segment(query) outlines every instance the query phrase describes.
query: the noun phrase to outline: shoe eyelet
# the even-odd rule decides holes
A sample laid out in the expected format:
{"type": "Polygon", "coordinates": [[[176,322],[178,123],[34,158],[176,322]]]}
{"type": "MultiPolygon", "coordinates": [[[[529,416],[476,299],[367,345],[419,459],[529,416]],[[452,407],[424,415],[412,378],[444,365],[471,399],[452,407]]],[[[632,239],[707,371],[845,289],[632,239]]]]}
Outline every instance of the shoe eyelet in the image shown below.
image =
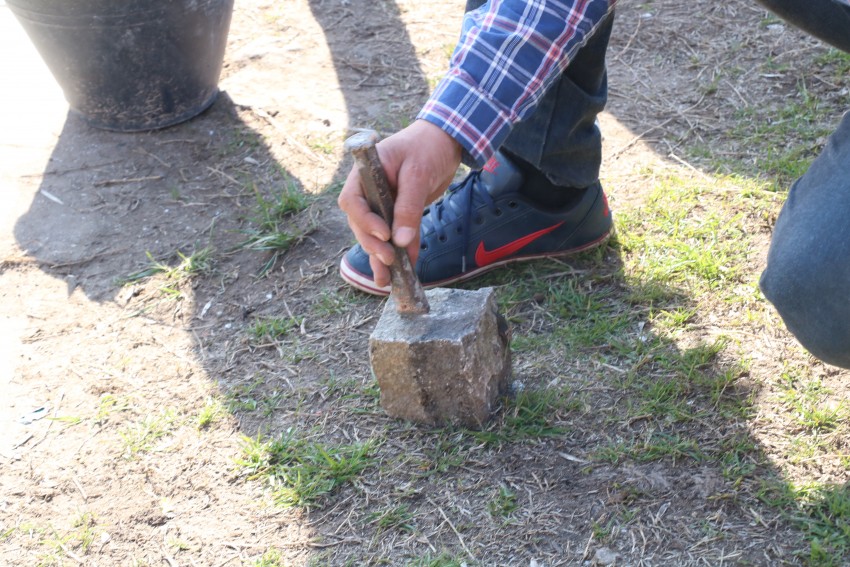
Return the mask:
{"type": "Polygon", "coordinates": [[[456,233],[458,234],[462,234],[463,231],[462,226],[457,226],[456,229],[456,233]]]}
{"type": "Polygon", "coordinates": [[[493,212],[494,216],[498,217],[502,215],[503,213],[504,212],[500,209],[498,208],[493,212]]]}
{"type": "Polygon", "coordinates": [[[474,220],[475,224],[479,225],[483,224],[483,219],[481,216],[477,216],[474,220]]]}
{"type": "Polygon", "coordinates": [[[510,201],[509,203],[508,201],[508,207],[513,209],[514,207],[515,209],[518,205],[518,203],[514,201],[510,201]]]}
{"type": "Polygon", "coordinates": [[[443,243],[447,241],[447,237],[444,235],[440,235],[439,237],[438,235],[438,240],[443,243]]]}
{"type": "Polygon", "coordinates": [[[420,250],[424,251],[427,250],[428,247],[427,244],[423,243],[420,246],[420,250]]]}

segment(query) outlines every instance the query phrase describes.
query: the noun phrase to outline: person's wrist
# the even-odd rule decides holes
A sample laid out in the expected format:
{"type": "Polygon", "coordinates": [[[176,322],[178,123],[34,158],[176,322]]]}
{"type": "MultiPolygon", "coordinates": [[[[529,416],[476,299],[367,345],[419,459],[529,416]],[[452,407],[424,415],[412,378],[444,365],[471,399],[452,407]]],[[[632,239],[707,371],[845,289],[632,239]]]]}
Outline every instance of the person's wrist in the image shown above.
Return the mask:
{"type": "Polygon", "coordinates": [[[446,154],[459,163],[462,155],[463,148],[461,144],[438,125],[424,119],[416,119],[416,124],[425,131],[432,142],[436,141],[446,154]]]}

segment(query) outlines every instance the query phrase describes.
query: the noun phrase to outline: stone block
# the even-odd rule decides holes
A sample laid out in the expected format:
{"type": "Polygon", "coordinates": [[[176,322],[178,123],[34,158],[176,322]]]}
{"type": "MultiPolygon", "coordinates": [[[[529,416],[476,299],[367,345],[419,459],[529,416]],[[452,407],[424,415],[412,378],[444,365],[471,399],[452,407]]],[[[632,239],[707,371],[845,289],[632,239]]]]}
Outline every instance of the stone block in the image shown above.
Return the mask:
{"type": "Polygon", "coordinates": [[[484,427],[495,407],[501,394],[505,392],[511,372],[510,338],[507,323],[497,310],[492,287],[475,291],[448,289],[436,289],[425,292],[432,310],[426,315],[403,315],[396,312],[392,298],[388,301],[381,318],[370,338],[370,362],[380,388],[382,408],[391,416],[427,425],[458,425],[470,428],[484,427]]]}

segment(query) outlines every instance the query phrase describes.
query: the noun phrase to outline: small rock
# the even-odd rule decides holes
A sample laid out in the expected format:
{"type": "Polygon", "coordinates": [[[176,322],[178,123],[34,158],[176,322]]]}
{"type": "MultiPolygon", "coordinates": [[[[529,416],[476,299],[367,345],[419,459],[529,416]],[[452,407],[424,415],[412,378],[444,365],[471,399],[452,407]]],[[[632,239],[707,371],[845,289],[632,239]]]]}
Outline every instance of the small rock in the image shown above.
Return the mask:
{"type": "Polygon", "coordinates": [[[597,549],[594,555],[593,562],[594,565],[613,565],[616,561],[618,554],[612,550],[606,547],[601,548],[597,549]]]}

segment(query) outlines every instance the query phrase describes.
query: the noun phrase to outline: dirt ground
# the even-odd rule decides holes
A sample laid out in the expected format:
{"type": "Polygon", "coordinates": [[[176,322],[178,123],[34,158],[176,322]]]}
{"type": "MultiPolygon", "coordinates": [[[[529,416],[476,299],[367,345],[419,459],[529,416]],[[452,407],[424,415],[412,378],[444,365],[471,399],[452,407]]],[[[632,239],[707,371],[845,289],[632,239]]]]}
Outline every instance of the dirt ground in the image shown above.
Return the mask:
{"type": "MultiPolygon", "coordinates": [[[[351,128],[370,127],[389,133],[408,123],[441,74],[458,33],[462,1],[237,0],[218,100],[208,112],[184,124],[152,133],[122,134],[92,129],[73,113],[6,6],[0,3],[0,45],[5,55],[0,62],[0,177],[6,201],[0,213],[0,559],[3,565],[405,565],[447,554],[471,565],[573,565],[795,564],[801,533],[754,501],[724,501],[722,478],[711,468],[675,463],[584,465],[599,435],[586,431],[534,446],[520,444],[495,452],[467,443],[463,464],[422,478],[409,473],[419,456],[436,461],[452,453],[452,434],[427,432],[386,419],[370,392],[366,342],[382,302],[347,290],[337,275],[338,261],[352,240],[334,199],[349,162],[340,149],[351,128]],[[381,465],[315,508],[276,506],[266,486],[238,465],[248,438],[290,430],[342,442],[382,438],[381,465]],[[316,197],[293,222],[303,236],[259,278],[270,254],[244,245],[256,223],[258,195],[269,197],[289,185],[316,197]],[[640,527],[601,539],[596,527],[626,485],[657,494],[645,507],[640,527]],[[535,512],[507,525],[491,521],[480,494],[502,481],[514,487],[535,512]],[[156,261],[170,266],[207,248],[212,268],[185,280],[133,277],[156,261]],[[382,530],[373,518],[402,495],[416,512],[417,530],[382,530]],[[249,335],[252,324],[273,316],[301,322],[287,340],[258,342],[249,335]],[[198,428],[197,419],[213,400],[226,400],[211,426],[198,428]],[[714,532],[692,528],[702,523],[717,527],[714,532]]],[[[796,87],[796,74],[755,72],[766,56],[788,63],[821,45],[767,18],[765,11],[748,2],[621,1],[610,53],[611,102],[601,120],[605,137],[604,180],[615,212],[637,206],[646,197],[644,170],[672,163],[703,177],[699,162],[687,162],[680,147],[732,129],[735,101],[780,104],[796,87]],[[741,68],[734,81],[720,70],[741,68]]],[[[797,348],[781,328],[764,328],[748,340],[766,375],[777,370],[770,357],[797,348]]],[[[528,378],[548,361],[518,356],[517,373],[528,378]]],[[[753,268],[761,263],[770,229],[765,227],[753,268]]],[[[844,471],[823,470],[823,477],[840,482],[844,471]]]]}

